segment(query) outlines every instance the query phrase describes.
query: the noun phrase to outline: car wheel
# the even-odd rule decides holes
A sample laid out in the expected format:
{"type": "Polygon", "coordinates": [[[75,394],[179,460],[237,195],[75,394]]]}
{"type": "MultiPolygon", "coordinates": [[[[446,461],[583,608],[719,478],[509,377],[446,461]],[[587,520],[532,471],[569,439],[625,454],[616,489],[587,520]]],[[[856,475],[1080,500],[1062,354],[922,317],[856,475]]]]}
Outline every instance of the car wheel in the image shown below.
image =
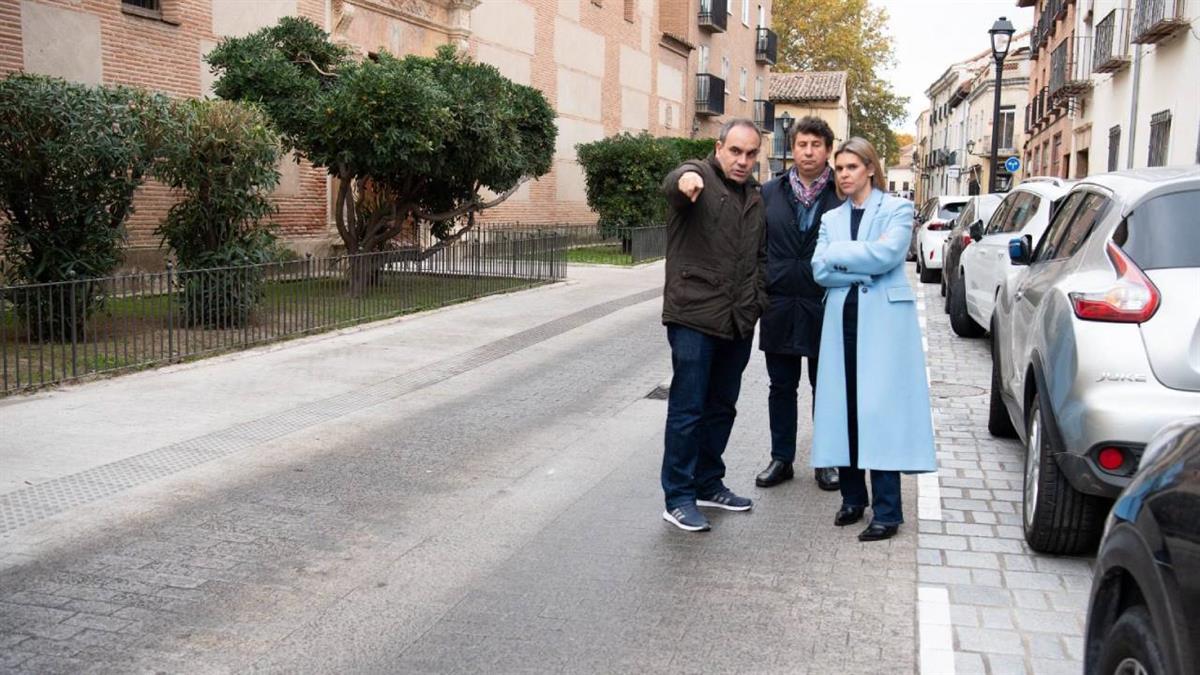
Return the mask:
{"type": "Polygon", "coordinates": [[[1024,474],[1023,523],[1026,541],[1034,551],[1055,554],[1078,554],[1093,550],[1099,541],[1107,508],[1104,499],[1076,491],[1059,470],[1055,455],[1062,451],[1046,424],[1048,411],[1044,409],[1040,394],[1035,394],[1027,411],[1026,453],[1024,474]]]}
{"type": "Polygon", "coordinates": [[[953,285],[948,299],[950,320],[951,326],[956,335],[969,338],[979,338],[985,333],[984,329],[971,318],[967,311],[964,279],[960,276],[959,283],[953,285]]]}
{"type": "Polygon", "coordinates": [[[1000,365],[998,356],[996,352],[998,344],[994,338],[995,333],[993,325],[992,362],[991,387],[989,406],[988,429],[990,434],[997,437],[1012,438],[1017,436],[1016,429],[1012,422],[1002,397],[1001,386],[1000,365]]]}
{"type": "Polygon", "coordinates": [[[943,296],[944,296],[943,307],[944,313],[949,314],[950,310],[950,293],[947,289],[948,282],[947,277],[944,273],[942,276],[943,296]]]}
{"type": "Polygon", "coordinates": [[[918,262],[919,280],[923,283],[932,283],[938,280],[940,270],[931,270],[926,267],[923,261],[924,257],[923,250],[919,250],[918,262]]]}
{"type": "Polygon", "coordinates": [[[1144,605],[1136,605],[1125,610],[1109,630],[1104,638],[1098,662],[1100,667],[1098,672],[1107,675],[1154,675],[1167,672],[1166,662],[1152,623],[1149,613],[1144,605]]]}
{"type": "Polygon", "coordinates": [[[940,280],[940,293],[942,297],[948,297],[947,290],[947,284],[946,275],[943,273],[940,280]]]}

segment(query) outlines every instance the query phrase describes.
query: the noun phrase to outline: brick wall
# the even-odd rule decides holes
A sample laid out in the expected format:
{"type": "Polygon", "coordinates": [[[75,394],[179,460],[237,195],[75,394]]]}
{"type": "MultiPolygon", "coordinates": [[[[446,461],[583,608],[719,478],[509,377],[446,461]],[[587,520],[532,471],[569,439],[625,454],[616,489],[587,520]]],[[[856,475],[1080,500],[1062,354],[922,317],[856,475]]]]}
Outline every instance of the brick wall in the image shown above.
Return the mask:
{"type": "MultiPolygon", "coordinates": [[[[221,38],[213,33],[212,0],[163,0],[161,20],[123,11],[119,0],[26,0],[25,6],[83,14],[98,19],[101,60],[100,71],[103,84],[132,86],[161,92],[174,97],[198,97],[207,93],[203,73],[208,67],[202,63],[202,53],[221,38]]],[[[272,199],[279,210],[272,219],[282,237],[299,249],[312,249],[329,240],[324,172],[306,163],[284,171],[286,179],[272,199]]],[[[127,266],[154,269],[163,263],[155,230],[176,198],[165,186],[151,181],[137,192],[134,211],[127,226],[128,247],[127,266]]],[[[0,0],[0,72],[25,70],[28,50],[39,47],[22,34],[21,0],[0,0]]],[[[324,0],[300,0],[297,4],[300,14],[324,23],[324,0]]],[[[48,74],[70,76],[50,68],[48,74]]],[[[53,36],[69,40],[70,34],[53,36]]]]}

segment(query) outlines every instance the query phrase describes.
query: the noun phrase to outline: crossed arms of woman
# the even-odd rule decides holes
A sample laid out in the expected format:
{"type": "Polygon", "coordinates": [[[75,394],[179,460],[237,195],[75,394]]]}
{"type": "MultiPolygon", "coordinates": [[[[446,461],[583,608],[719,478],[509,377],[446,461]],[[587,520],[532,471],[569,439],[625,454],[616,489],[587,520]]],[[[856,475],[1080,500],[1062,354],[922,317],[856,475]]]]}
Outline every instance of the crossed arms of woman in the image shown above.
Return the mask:
{"type": "Polygon", "coordinates": [[[874,277],[882,275],[903,263],[910,241],[914,210],[912,204],[905,202],[887,215],[887,222],[882,235],[874,241],[831,241],[826,224],[822,223],[812,263],[814,277],[818,284],[827,287],[849,286],[855,283],[870,284],[874,277]]]}

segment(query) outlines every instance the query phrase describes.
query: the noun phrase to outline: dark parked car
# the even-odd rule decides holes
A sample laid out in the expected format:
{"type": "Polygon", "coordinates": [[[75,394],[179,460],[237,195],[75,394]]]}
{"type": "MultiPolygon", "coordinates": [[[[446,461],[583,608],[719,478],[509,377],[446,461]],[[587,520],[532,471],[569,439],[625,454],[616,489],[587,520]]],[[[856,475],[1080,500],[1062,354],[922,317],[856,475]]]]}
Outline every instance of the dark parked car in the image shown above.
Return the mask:
{"type": "MultiPolygon", "coordinates": [[[[944,297],[949,297],[950,282],[958,280],[959,259],[963,250],[973,241],[968,230],[973,223],[980,222],[985,229],[1003,198],[1003,194],[987,194],[971,197],[964,208],[956,217],[952,224],[949,236],[943,244],[943,272],[941,278],[941,292],[944,297]]],[[[944,310],[949,311],[948,300],[944,310]]]]}
{"type": "Polygon", "coordinates": [[[1086,631],[1085,672],[1089,675],[1189,675],[1200,672],[1200,537],[1200,418],[1194,417],[1167,425],[1148,444],[1136,477],[1120,495],[1109,517],[1096,564],[1086,631]]]}

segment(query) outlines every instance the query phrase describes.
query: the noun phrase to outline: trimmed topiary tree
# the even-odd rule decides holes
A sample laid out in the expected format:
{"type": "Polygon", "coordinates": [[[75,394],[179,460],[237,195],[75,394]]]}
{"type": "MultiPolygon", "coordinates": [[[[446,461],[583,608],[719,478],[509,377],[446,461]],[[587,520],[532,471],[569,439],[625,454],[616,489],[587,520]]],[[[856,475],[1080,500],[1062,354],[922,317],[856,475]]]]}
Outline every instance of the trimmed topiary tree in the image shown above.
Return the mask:
{"type": "MultiPolygon", "coordinates": [[[[359,62],[308,19],[287,17],[277,25],[241,38],[226,39],[207,57],[218,77],[214,90],[222,98],[261,103],[290,147],[335,178],[334,219],[349,254],[384,250],[403,229],[426,221],[443,243],[424,253],[428,256],[472,227],[474,214],[507,199],[523,181],[549,172],[557,133],[553,109],[538,90],[511,82],[490,66],[476,63],[445,45],[432,58],[411,55],[399,59],[385,52],[359,62]],[[487,202],[480,194],[485,189],[500,196],[487,202]]],[[[371,280],[370,269],[356,276],[355,293],[371,280]]]]}
{"type": "Polygon", "coordinates": [[[577,146],[578,160],[585,172],[588,205],[598,213],[601,230],[608,236],[619,236],[623,229],[661,223],[665,220],[666,203],[662,196],[661,185],[664,176],[685,160],[706,157],[714,148],[713,140],[653,137],[646,133],[635,135],[623,133],[602,140],[577,146]]]}
{"type": "Polygon", "coordinates": [[[165,136],[160,159],[153,172],[157,179],[183,193],[157,231],[175,253],[179,266],[184,325],[210,327],[232,327],[244,325],[263,296],[261,264],[271,261],[276,240],[264,219],[276,211],[268,198],[280,178],[276,169],[282,146],[263,111],[236,102],[187,100],[174,103],[171,109],[171,132],[165,136]]]}
{"type": "MultiPolygon", "coordinates": [[[[14,74],[0,80],[0,226],[0,250],[10,266],[10,283],[39,284],[87,279],[109,275],[119,263],[125,223],[133,210],[133,196],[154,162],[168,105],[164,97],[122,87],[88,87],[45,76],[14,74]]],[[[15,295],[19,315],[30,324],[30,333],[43,339],[66,340],[79,332],[82,322],[101,303],[99,284],[84,282],[70,285],[70,302],[64,300],[65,293],[28,292],[15,295]]]]}

